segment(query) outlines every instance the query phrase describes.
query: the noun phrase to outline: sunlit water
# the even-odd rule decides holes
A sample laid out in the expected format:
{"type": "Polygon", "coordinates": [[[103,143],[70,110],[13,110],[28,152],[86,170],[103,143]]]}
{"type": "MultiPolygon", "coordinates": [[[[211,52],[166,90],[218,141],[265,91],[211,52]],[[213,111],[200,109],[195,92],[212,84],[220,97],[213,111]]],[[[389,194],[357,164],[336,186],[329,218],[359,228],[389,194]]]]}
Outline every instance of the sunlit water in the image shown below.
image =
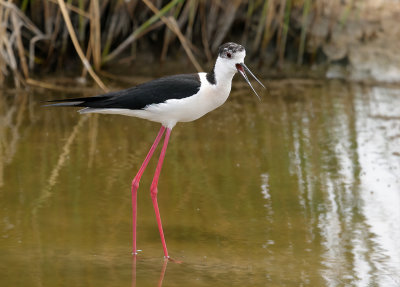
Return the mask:
{"type": "Polygon", "coordinates": [[[156,162],[155,157],[144,174],[139,190],[138,205],[138,248],[142,250],[134,263],[131,254],[131,223],[130,184],[157,133],[159,125],[141,120],[113,115],[81,116],[71,109],[41,107],[41,101],[57,97],[72,96],[46,92],[1,92],[0,104],[0,286],[313,286],[400,286],[400,90],[386,87],[366,87],[335,82],[310,82],[276,81],[270,84],[273,93],[263,95],[262,103],[244,86],[236,87],[227,104],[196,122],[177,125],[173,131],[159,185],[159,203],[170,256],[183,263],[165,263],[151,202],[149,188],[156,162]]]}

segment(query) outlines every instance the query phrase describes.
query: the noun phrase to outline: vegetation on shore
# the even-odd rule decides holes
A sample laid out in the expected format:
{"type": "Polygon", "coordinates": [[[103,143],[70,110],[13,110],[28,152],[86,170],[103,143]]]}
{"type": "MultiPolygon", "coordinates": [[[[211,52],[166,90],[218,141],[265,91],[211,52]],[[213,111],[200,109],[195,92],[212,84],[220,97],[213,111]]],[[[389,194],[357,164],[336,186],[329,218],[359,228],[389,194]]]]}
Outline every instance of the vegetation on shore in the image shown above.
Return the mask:
{"type": "MultiPolygon", "coordinates": [[[[37,69],[52,71],[63,68],[72,55],[79,55],[83,68],[83,77],[88,73],[105,90],[103,83],[96,74],[104,65],[122,58],[134,60],[137,53],[152,48],[163,62],[172,51],[182,49],[198,71],[202,69],[200,63],[211,60],[219,45],[228,39],[240,42],[246,46],[251,57],[257,57],[262,63],[268,58],[268,63],[274,65],[281,64],[288,59],[301,65],[305,59],[312,59],[318,50],[306,50],[309,32],[317,19],[323,15],[329,1],[303,0],[218,0],[213,1],[201,0],[173,0],[165,1],[135,0],[118,1],[104,0],[48,0],[38,1],[30,0],[12,1],[0,0],[0,86],[8,78],[14,79],[15,86],[37,83],[32,76],[37,69]]],[[[347,4],[334,20],[344,23],[352,6],[347,4]]]]}

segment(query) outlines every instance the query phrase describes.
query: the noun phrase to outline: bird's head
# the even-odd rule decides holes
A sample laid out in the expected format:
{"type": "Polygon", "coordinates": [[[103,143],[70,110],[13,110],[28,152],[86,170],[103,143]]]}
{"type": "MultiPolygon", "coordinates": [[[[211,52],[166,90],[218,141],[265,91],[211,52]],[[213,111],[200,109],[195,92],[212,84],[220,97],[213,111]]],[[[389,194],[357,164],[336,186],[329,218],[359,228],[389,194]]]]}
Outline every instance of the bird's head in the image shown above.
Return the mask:
{"type": "Polygon", "coordinates": [[[220,46],[218,52],[218,57],[223,61],[225,65],[229,66],[232,70],[236,70],[236,66],[234,66],[238,63],[243,63],[245,58],[246,54],[245,48],[241,45],[235,43],[229,42],[220,46]]]}
{"type": "Polygon", "coordinates": [[[231,42],[229,42],[224,44],[219,47],[218,55],[218,59],[225,67],[229,69],[234,73],[239,72],[243,77],[248,84],[259,99],[260,98],[247,77],[245,71],[249,73],[261,86],[265,88],[265,87],[256,77],[249,69],[244,63],[244,59],[246,55],[245,48],[241,45],[231,42]]]}

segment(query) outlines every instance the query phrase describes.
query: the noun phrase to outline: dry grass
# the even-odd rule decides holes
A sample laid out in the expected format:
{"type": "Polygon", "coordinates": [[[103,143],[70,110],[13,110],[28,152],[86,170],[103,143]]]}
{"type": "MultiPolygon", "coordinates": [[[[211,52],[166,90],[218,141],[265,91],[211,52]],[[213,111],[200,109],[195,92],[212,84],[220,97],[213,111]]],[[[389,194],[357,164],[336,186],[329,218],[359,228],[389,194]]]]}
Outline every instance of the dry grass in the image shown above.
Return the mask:
{"type": "MultiPolygon", "coordinates": [[[[238,41],[250,48],[249,54],[263,61],[272,52],[272,63],[281,64],[287,59],[288,51],[296,50],[295,57],[298,64],[302,64],[306,52],[308,33],[315,19],[322,16],[330,1],[302,0],[187,0],[154,1],[146,0],[115,1],[105,0],[75,0],[66,2],[62,0],[46,0],[33,2],[28,0],[17,2],[0,0],[0,86],[8,78],[14,80],[15,86],[19,87],[32,82],[31,76],[38,70],[53,71],[64,67],[71,55],[78,54],[83,67],[82,75],[86,76],[87,72],[103,90],[107,89],[96,73],[107,63],[123,56],[135,60],[137,51],[142,52],[151,47],[160,55],[160,61],[165,60],[168,54],[182,47],[187,57],[197,70],[202,70],[200,62],[211,61],[219,45],[227,40],[238,41]]],[[[343,26],[351,9],[347,4],[345,12],[338,20],[343,26]]]]}

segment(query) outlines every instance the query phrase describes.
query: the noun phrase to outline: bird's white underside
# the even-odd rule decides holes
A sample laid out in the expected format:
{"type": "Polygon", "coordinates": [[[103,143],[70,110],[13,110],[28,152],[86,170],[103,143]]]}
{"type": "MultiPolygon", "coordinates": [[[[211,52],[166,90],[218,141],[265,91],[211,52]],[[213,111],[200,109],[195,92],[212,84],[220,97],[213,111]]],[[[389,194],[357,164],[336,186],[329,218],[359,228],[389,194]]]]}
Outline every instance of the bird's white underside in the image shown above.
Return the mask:
{"type": "Polygon", "coordinates": [[[230,93],[233,75],[237,72],[235,62],[243,62],[245,56],[245,52],[238,54],[239,59],[234,62],[223,58],[218,58],[215,67],[216,85],[210,84],[206,78],[206,73],[199,73],[201,84],[199,91],[195,95],[181,99],[170,99],[163,103],[149,105],[141,110],[119,109],[106,109],[86,108],[79,111],[81,113],[94,113],[117,114],[141,118],[160,123],[166,127],[171,129],[175,126],[177,122],[188,122],[193,121],[199,118],[222,105],[227,99],[230,93]]]}

